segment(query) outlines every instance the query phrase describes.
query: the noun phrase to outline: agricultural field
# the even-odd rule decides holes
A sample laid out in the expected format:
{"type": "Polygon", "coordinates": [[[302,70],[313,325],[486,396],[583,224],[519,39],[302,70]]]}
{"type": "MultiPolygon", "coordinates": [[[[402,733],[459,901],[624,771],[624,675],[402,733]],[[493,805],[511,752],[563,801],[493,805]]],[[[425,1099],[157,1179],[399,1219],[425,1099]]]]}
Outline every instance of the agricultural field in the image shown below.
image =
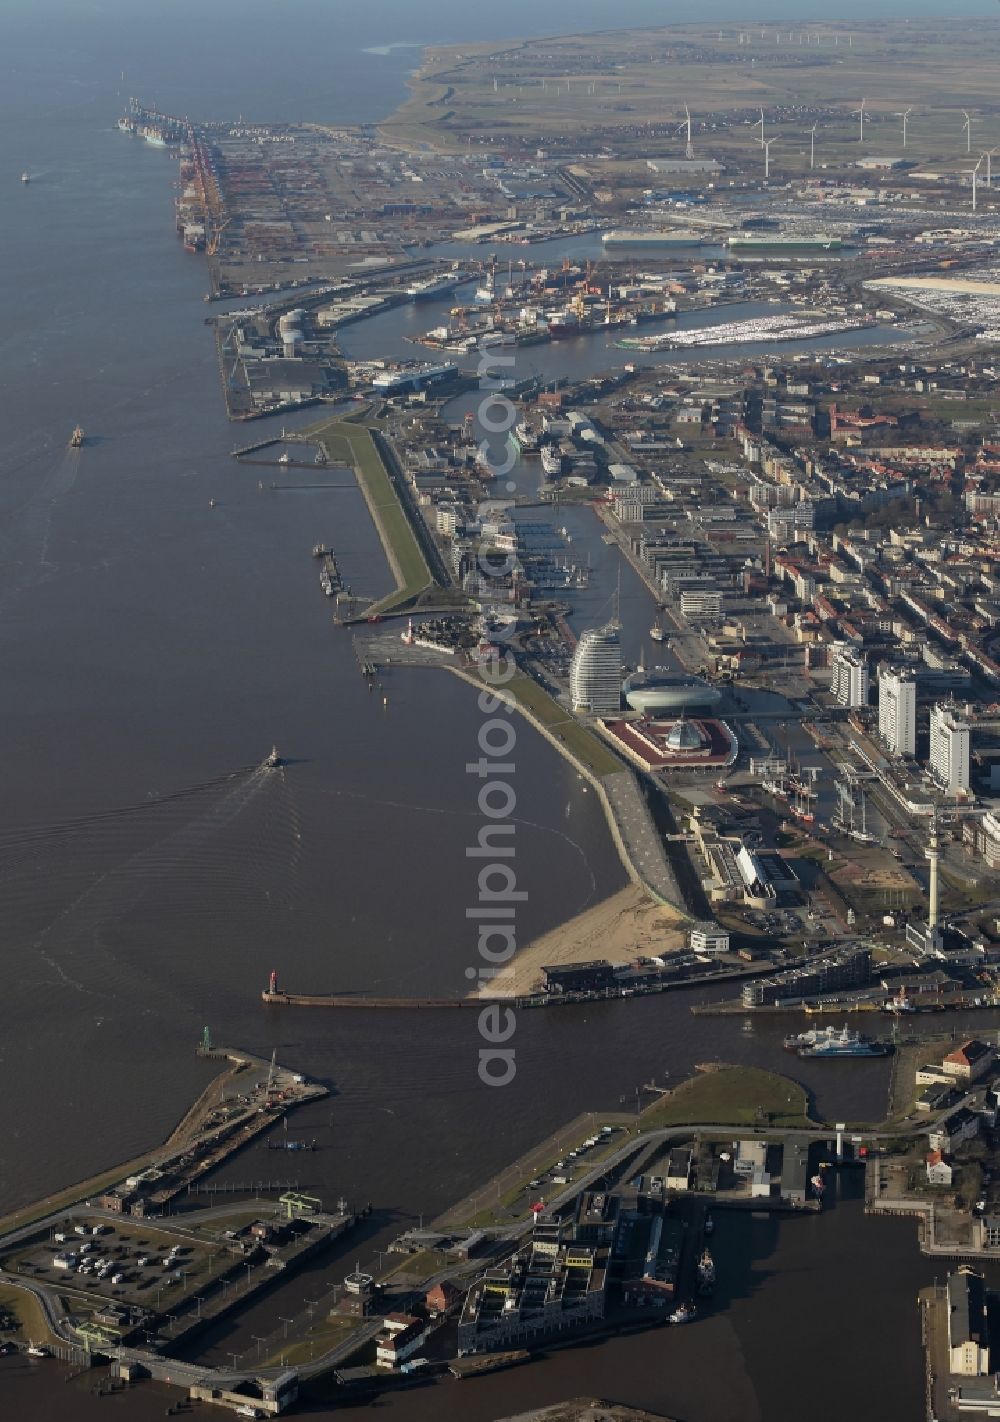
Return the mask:
{"type": "Polygon", "coordinates": [[[412,82],[412,98],[382,127],[385,137],[449,148],[477,141],[527,152],[536,145],[594,147],[596,156],[585,164],[590,181],[630,184],[629,160],[685,155],[685,104],[691,107],[693,155],[718,159],[730,173],[760,161],[760,109],[765,109],[768,136],[774,138],[772,165],[800,173],[810,166],[810,129],[817,123],[815,166],[844,164],[863,154],[903,155],[901,111],[909,109],[906,156],[918,163],[944,161],[960,172],[968,156],[1000,140],[995,74],[1000,54],[1000,15],[997,20],[908,21],[901,18],[870,23],[813,24],[802,27],[699,25],[509,42],[505,45],[433,49],[412,82]],[[860,143],[859,107],[865,102],[864,143],[860,143]],[[972,115],[972,137],[965,136],[963,109],[972,115]],[[614,146],[614,154],[599,155],[602,142],[614,146]]]}

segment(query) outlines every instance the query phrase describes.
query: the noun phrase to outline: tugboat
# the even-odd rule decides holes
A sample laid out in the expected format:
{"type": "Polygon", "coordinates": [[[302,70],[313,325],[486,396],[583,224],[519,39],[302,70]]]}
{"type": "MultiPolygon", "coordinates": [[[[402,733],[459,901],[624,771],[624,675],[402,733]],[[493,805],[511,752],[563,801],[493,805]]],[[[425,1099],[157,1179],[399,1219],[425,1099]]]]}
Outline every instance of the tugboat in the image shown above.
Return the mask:
{"type": "Polygon", "coordinates": [[[77,424],[72,433],[69,442],[69,448],[79,449],[83,446],[85,439],[85,432],[81,426],[77,424]]]}
{"type": "Polygon", "coordinates": [[[693,1320],[695,1316],[696,1310],[693,1304],[682,1304],[673,1312],[669,1316],[669,1322],[672,1324],[685,1324],[693,1320]]]}
{"type": "Polygon", "coordinates": [[[282,759],[277,751],[276,746],[272,746],[272,750],[263,762],[264,768],[280,768],[283,764],[282,759]]]}
{"type": "Polygon", "coordinates": [[[29,172],[23,171],[21,175],[21,182],[26,185],[29,184],[31,180],[29,172]]]}

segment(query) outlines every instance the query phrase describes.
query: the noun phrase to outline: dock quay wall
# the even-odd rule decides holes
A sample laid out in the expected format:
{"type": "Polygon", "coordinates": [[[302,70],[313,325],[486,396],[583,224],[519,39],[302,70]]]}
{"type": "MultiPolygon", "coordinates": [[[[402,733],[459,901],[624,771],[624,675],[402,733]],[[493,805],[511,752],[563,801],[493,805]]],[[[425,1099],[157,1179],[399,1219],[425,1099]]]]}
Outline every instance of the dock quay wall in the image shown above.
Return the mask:
{"type": "Polygon", "coordinates": [[[479,1009],[493,1001],[503,1002],[510,1006],[511,999],[474,999],[466,997],[444,998],[424,998],[374,997],[352,994],[313,995],[264,990],[261,999],[269,1004],[318,1007],[404,1009],[474,1008],[479,1009]]]}
{"type": "MultiPolygon", "coordinates": [[[[573,754],[572,750],[526,707],[499,687],[493,689],[498,698],[503,699],[533,726],[538,733],[584,777],[597,794],[619,858],[631,881],[641,888],[657,902],[671,908],[685,918],[690,918],[677,878],[665,856],[662,861],[663,881],[658,887],[640,869],[625,840],[613,800],[623,800],[634,795],[641,799],[634,773],[623,765],[620,775],[627,778],[627,784],[616,775],[608,778],[617,782],[610,795],[607,785],[573,754]]],[[[463,667],[447,666],[448,670],[480,691],[485,682],[463,667]]]]}

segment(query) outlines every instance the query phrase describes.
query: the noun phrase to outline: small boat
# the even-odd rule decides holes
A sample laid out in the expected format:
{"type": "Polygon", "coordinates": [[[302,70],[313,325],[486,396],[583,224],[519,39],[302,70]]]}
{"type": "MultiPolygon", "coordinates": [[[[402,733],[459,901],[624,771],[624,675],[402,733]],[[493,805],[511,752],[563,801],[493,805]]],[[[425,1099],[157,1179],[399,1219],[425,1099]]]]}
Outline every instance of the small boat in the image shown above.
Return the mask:
{"type": "Polygon", "coordinates": [[[77,424],[72,433],[69,442],[69,447],[76,449],[83,447],[85,439],[85,433],[81,426],[77,424]]]}
{"type": "Polygon", "coordinates": [[[697,1265],[697,1272],[700,1294],[706,1295],[714,1289],[716,1277],[715,1267],[713,1258],[709,1250],[705,1247],[697,1265]]]}
{"type": "Polygon", "coordinates": [[[265,768],[280,768],[283,762],[275,746],[272,746],[271,751],[264,761],[263,764],[265,768]]]}
{"type": "Polygon", "coordinates": [[[50,1356],[49,1349],[41,1345],[37,1345],[32,1343],[28,1347],[26,1351],[28,1356],[41,1358],[50,1356]]]}
{"type": "Polygon", "coordinates": [[[696,1312],[694,1305],[688,1304],[682,1304],[668,1316],[670,1324],[685,1324],[693,1320],[696,1312]]]}
{"type": "Polygon", "coordinates": [[[23,171],[21,175],[21,182],[26,185],[30,183],[31,180],[30,175],[27,171],[23,171]]]}
{"type": "Polygon", "coordinates": [[[662,628],[658,623],[650,628],[649,634],[652,640],[658,643],[663,643],[666,639],[666,635],[662,628]]]}
{"type": "Polygon", "coordinates": [[[217,505],[217,502],[213,497],[209,502],[209,507],[214,509],[217,505]]]}
{"type": "Polygon", "coordinates": [[[286,452],[280,455],[277,462],[280,464],[290,464],[291,460],[289,454],[286,452]]]}

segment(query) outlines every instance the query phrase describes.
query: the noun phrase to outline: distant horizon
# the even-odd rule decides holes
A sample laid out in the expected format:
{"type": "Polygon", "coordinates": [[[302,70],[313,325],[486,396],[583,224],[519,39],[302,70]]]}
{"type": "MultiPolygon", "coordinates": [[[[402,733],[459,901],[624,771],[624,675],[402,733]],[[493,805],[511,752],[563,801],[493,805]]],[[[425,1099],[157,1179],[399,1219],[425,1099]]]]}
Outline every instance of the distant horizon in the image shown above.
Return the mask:
{"type": "Polygon", "coordinates": [[[943,23],[1000,15],[996,0],[962,0],[955,8],[909,0],[846,0],[834,10],[800,5],[794,0],[769,0],[749,17],[744,8],[729,0],[676,0],[666,14],[662,0],[623,0],[611,16],[603,0],[577,0],[571,12],[552,0],[509,0],[503,9],[471,10],[460,0],[429,0],[416,16],[411,0],[372,0],[364,9],[340,14],[337,0],[290,0],[278,11],[271,0],[217,0],[208,12],[198,0],[177,0],[169,6],[141,0],[6,0],[0,28],[13,21],[44,29],[54,23],[80,29],[115,21],[130,29],[147,26],[154,32],[163,24],[174,28],[188,17],[206,31],[233,22],[292,32],[304,24],[330,29],[350,42],[366,40],[368,48],[457,43],[517,36],[615,30],[636,26],[664,28],[707,21],[745,25],[780,23],[809,24],[892,19],[938,19],[943,23]]]}

